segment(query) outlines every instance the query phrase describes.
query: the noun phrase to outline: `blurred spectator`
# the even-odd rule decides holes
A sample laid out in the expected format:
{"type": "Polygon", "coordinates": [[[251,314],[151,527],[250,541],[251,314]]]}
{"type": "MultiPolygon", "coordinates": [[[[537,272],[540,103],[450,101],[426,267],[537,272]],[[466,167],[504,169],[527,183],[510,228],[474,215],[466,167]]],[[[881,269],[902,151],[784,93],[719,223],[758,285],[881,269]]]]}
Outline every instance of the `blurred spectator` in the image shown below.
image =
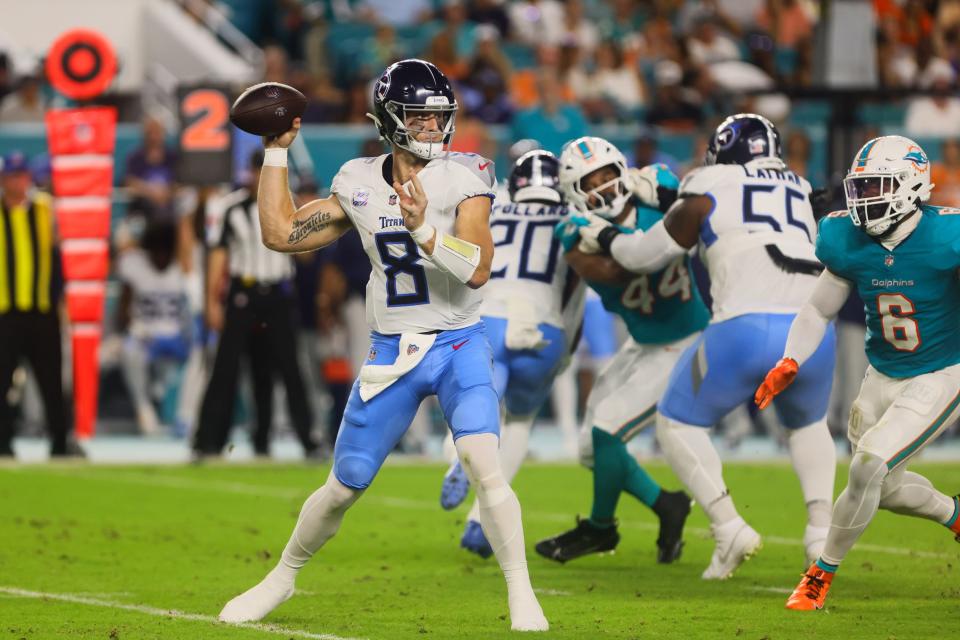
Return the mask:
{"type": "Polygon", "coordinates": [[[622,51],[616,43],[606,40],[596,49],[594,69],[587,74],[577,69],[571,72],[570,83],[575,96],[591,121],[612,121],[629,119],[645,102],[645,91],[640,76],[634,68],[625,65],[622,51]]]}
{"type": "Polygon", "coordinates": [[[263,80],[266,82],[275,82],[288,83],[288,54],[283,48],[277,45],[268,45],[263,48],[263,61],[264,67],[263,80]]]}
{"type": "Polygon", "coordinates": [[[700,65],[723,61],[740,59],[741,55],[740,50],[736,43],[721,31],[715,17],[703,17],[695,23],[691,33],[687,40],[687,45],[690,57],[693,62],[700,65]]]}
{"type": "Polygon", "coordinates": [[[784,161],[788,168],[797,174],[810,180],[808,168],[811,150],[811,144],[809,138],[802,129],[794,128],[787,135],[784,147],[784,161]]]}
{"type": "Polygon", "coordinates": [[[521,43],[534,47],[544,44],[556,45],[560,43],[564,30],[563,18],[564,12],[562,5],[556,0],[516,0],[509,5],[507,12],[510,20],[512,36],[521,43]]]}
{"type": "Polygon", "coordinates": [[[898,42],[910,47],[916,47],[920,42],[929,38],[933,35],[934,22],[933,17],[927,9],[923,0],[874,0],[874,9],[880,21],[889,21],[897,25],[896,36],[898,42]]]}
{"type": "Polygon", "coordinates": [[[292,425],[308,458],[321,454],[311,435],[312,417],[297,357],[297,324],[292,282],[293,268],[290,256],[267,249],[262,243],[257,210],[257,192],[264,151],[258,150],[250,160],[251,174],[245,186],[209,205],[208,212],[217,223],[210,229],[207,280],[206,320],[209,328],[220,333],[213,369],[204,396],[193,446],[197,458],[219,455],[228,441],[237,394],[240,359],[245,354],[249,358],[256,409],[256,424],[253,436],[254,452],[259,456],[269,456],[275,374],[279,374],[284,383],[292,425]],[[230,277],[225,306],[220,297],[225,271],[230,277]]]}
{"type": "Polygon", "coordinates": [[[953,138],[944,141],[942,145],[942,158],[940,162],[933,163],[931,171],[931,182],[936,185],[930,203],[933,205],[960,208],[960,140],[953,138]]]}
{"type": "Polygon", "coordinates": [[[583,53],[588,54],[593,52],[600,40],[598,28],[585,16],[583,0],[566,0],[564,4],[563,25],[563,32],[560,39],[561,43],[566,46],[575,46],[583,53]]]}
{"type": "Polygon", "coordinates": [[[556,73],[545,70],[540,73],[539,83],[540,103],[537,107],[518,113],[513,122],[513,139],[532,138],[540,141],[545,149],[559,156],[564,144],[571,139],[588,134],[587,123],[579,106],[574,103],[564,100],[556,73]]]}
{"type": "Polygon", "coordinates": [[[655,128],[641,124],[633,148],[632,158],[628,157],[628,165],[636,167],[643,167],[651,164],[660,163],[667,165],[673,172],[679,172],[680,168],[677,159],[659,149],[659,135],[655,128]]]}
{"type": "Polygon", "coordinates": [[[347,93],[346,114],[345,122],[359,124],[369,124],[370,121],[366,114],[372,111],[372,100],[373,82],[362,79],[357,79],[349,88],[347,93]]]}
{"type": "Polygon", "coordinates": [[[61,376],[62,362],[58,293],[55,289],[55,269],[54,222],[50,196],[33,191],[27,159],[22,153],[13,152],[5,155],[0,173],[0,243],[4,254],[0,260],[0,459],[13,456],[13,412],[7,403],[15,371],[21,360],[27,360],[36,379],[43,402],[51,456],[58,457],[84,454],[71,440],[61,376]]]}
{"type": "Polygon", "coordinates": [[[457,51],[455,30],[445,28],[438,32],[431,41],[428,50],[427,59],[434,63],[451,81],[456,82],[463,80],[467,74],[468,68],[467,62],[459,56],[457,51]]]}
{"type": "Polygon", "coordinates": [[[468,112],[476,116],[480,121],[490,124],[504,124],[509,123],[513,115],[513,108],[504,84],[504,80],[494,69],[487,67],[476,71],[472,71],[468,76],[468,84],[461,85],[458,99],[468,112]]]}
{"type": "Polygon", "coordinates": [[[130,214],[141,215],[148,219],[160,216],[171,217],[176,161],[176,152],[173,147],[166,144],[166,132],[163,122],[156,116],[147,116],[142,123],[142,141],[140,146],[131,152],[127,158],[124,183],[128,190],[131,198],[129,208],[130,214]]]}
{"type": "Polygon", "coordinates": [[[946,60],[936,55],[934,43],[928,40],[924,40],[915,47],[906,49],[903,55],[895,56],[891,67],[897,75],[897,85],[905,87],[912,87],[929,88],[939,76],[953,75],[954,71],[950,63],[946,60]]]}
{"type": "Polygon", "coordinates": [[[600,32],[606,41],[612,40],[618,42],[625,48],[634,48],[638,45],[637,41],[649,17],[648,12],[652,3],[638,3],[633,0],[611,0],[605,4],[609,14],[600,20],[600,32]]]}
{"type": "Polygon", "coordinates": [[[161,421],[158,417],[155,403],[162,402],[169,389],[175,385],[190,352],[190,318],[187,295],[187,269],[177,261],[177,228],[172,220],[152,221],[146,228],[139,248],[122,253],[116,267],[122,288],[118,309],[118,327],[125,335],[122,358],[123,373],[135,408],[138,426],[142,434],[150,435],[158,433],[161,421]]]}
{"type": "Polygon", "coordinates": [[[505,38],[509,36],[509,18],[503,6],[503,3],[496,0],[475,0],[469,4],[468,13],[468,19],[473,22],[479,25],[490,25],[496,29],[500,38],[505,38]]]}
{"type": "Polygon", "coordinates": [[[656,64],[655,68],[656,94],[653,103],[647,113],[645,119],[648,124],[658,126],[673,131],[687,132],[695,130],[703,121],[703,114],[701,108],[687,93],[681,85],[682,77],[682,70],[679,64],[671,60],[664,60],[656,64]]]}
{"type": "Polygon", "coordinates": [[[908,135],[919,137],[960,137],[960,99],[954,95],[955,75],[952,69],[940,68],[926,77],[927,85],[934,95],[915,98],[909,102],[905,118],[905,127],[908,135]]]}
{"type": "Polygon", "coordinates": [[[8,123],[13,122],[33,122],[40,123],[44,122],[45,106],[41,91],[40,76],[31,74],[21,77],[17,83],[16,90],[5,97],[0,108],[0,122],[8,123]]]}
{"type": "Polygon", "coordinates": [[[0,105],[5,97],[13,91],[13,86],[11,74],[11,65],[9,57],[5,52],[0,52],[0,105]]]}
{"type": "Polygon", "coordinates": [[[308,100],[302,119],[304,123],[325,123],[338,122],[344,120],[346,98],[345,94],[333,84],[332,79],[327,69],[322,69],[316,74],[309,77],[308,85],[305,87],[308,100]]]}
{"type": "Polygon", "coordinates": [[[777,46],[786,49],[796,49],[800,42],[811,37],[813,28],[813,20],[807,8],[801,0],[766,0],[763,7],[758,11],[756,18],[756,25],[771,34],[777,46]]]}
{"type": "Polygon", "coordinates": [[[433,4],[428,0],[364,0],[357,8],[357,14],[361,19],[378,24],[387,24],[396,28],[412,26],[426,22],[433,14],[433,4]]]}
{"type": "Polygon", "coordinates": [[[493,157],[496,153],[496,143],[490,134],[484,122],[477,118],[468,109],[461,109],[457,116],[456,123],[456,133],[453,138],[450,146],[450,150],[459,152],[474,153],[487,157],[493,157]]]}
{"type": "Polygon", "coordinates": [[[556,80],[562,100],[571,102],[575,99],[572,90],[561,74],[561,49],[552,45],[545,44],[537,47],[537,65],[532,68],[523,69],[514,73],[510,79],[510,89],[514,104],[517,109],[529,109],[541,102],[540,87],[540,79],[543,74],[552,74],[556,80]]]}
{"type": "Polygon", "coordinates": [[[359,54],[359,72],[361,76],[372,77],[381,73],[383,69],[397,60],[402,58],[403,54],[400,43],[397,41],[395,28],[388,24],[377,25],[374,35],[366,40],[359,54]]]}

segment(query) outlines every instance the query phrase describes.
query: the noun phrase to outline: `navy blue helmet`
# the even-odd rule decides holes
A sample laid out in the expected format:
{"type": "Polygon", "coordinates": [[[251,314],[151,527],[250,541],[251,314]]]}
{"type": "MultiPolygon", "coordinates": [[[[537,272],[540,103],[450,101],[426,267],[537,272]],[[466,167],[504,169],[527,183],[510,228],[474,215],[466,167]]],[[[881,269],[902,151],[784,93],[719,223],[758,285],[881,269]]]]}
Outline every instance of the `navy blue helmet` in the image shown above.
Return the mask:
{"type": "Polygon", "coordinates": [[[559,190],[559,162],[555,155],[548,151],[538,149],[527,152],[516,161],[511,171],[508,181],[508,190],[512,202],[538,202],[552,204],[561,204],[562,196],[559,190]]]}
{"type": "Polygon", "coordinates": [[[374,114],[368,114],[376,123],[380,136],[390,144],[407,150],[420,158],[433,159],[443,154],[452,137],[456,112],[458,108],[450,82],[434,64],[418,59],[407,59],[392,64],[383,73],[375,85],[373,95],[374,114]],[[411,114],[423,120],[424,127],[418,126],[417,120],[407,122],[411,114]],[[425,126],[432,116],[436,117],[436,129],[425,126]],[[417,136],[425,131],[436,131],[433,135],[422,135],[424,139],[418,140],[417,136]]]}
{"type": "Polygon", "coordinates": [[[774,124],[764,117],[756,114],[740,113],[729,117],[720,124],[709,141],[705,159],[705,165],[724,164],[744,164],[761,158],[782,159],[780,134],[774,124]]]}

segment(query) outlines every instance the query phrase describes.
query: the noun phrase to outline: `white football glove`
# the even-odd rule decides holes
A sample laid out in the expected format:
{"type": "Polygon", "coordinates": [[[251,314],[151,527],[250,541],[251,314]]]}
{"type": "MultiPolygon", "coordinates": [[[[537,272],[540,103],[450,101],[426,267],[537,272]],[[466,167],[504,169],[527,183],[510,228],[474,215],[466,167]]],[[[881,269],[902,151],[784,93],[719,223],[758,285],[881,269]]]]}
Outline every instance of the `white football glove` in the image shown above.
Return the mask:
{"type": "Polygon", "coordinates": [[[656,166],[649,165],[642,168],[629,168],[627,174],[627,185],[631,192],[645,205],[655,209],[659,209],[658,185],[658,171],[656,166]]]}
{"type": "Polygon", "coordinates": [[[597,215],[589,215],[585,216],[589,223],[588,225],[579,228],[580,239],[579,246],[580,251],[587,254],[595,254],[601,252],[601,248],[598,242],[598,236],[601,231],[612,224],[606,219],[597,215]]]}

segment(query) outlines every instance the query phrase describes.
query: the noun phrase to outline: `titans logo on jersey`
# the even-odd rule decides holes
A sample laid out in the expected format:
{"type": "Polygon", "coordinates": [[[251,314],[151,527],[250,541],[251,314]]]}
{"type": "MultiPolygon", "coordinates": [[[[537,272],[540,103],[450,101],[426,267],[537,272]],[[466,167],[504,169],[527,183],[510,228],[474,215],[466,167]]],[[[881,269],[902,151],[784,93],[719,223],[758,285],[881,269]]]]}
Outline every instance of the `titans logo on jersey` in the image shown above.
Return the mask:
{"type": "Polygon", "coordinates": [[[853,282],[864,302],[867,321],[866,353],[872,366],[887,376],[898,378],[914,377],[960,363],[960,289],[957,272],[960,267],[960,210],[923,205],[918,215],[923,216],[913,233],[891,251],[856,228],[846,212],[832,213],[821,221],[816,248],[817,256],[831,272],[853,282]]]}

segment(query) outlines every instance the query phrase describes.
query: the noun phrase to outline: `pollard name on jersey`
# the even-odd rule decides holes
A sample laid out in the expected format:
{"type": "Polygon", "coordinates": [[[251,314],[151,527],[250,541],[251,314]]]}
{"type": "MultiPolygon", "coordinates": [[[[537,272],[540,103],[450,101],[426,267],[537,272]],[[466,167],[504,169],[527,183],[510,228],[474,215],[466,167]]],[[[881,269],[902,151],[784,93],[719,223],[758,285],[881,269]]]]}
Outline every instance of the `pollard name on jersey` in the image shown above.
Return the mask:
{"type": "MultiPolygon", "coordinates": [[[[367,321],[372,330],[386,334],[458,329],[478,322],[482,295],[436,267],[421,251],[405,227],[397,196],[392,187],[389,154],[373,158],[360,158],[345,163],[333,180],[331,189],[359,234],[372,268],[367,287],[367,321]]],[[[417,174],[429,200],[424,220],[443,233],[454,234],[457,208],[462,201],[475,196],[494,197],[495,176],[492,161],[474,154],[451,153],[431,161],[417,174]]]]}
{"type": "Polygon", "coordinates": [[[554,237],[554,228],[566,213],[566,206],[534,203],[512,203],[507,200],[496,200],[493,206],[490,223],[495,249],[490,279],[483,289],[484,302],[481,308],[481,315],[508,318],[510,306],[519,301],[535,310],[538,320],[559,328],[564,328],[563,314],[564,304],[574,292],[566,290],[571,271],[561,256],[562,248],[559,239],[554,237]]]}
{"type": "MultiPolygon", "coordinates": [[[[588,283],[600,296],[604,306],[608,311],[618,314],[624,321],[633,339],[640,344],[665,344],[677,341],[704,329],[709,322],[710,314],[702,300],[690,270],[690,258],[685,255],[677,258],[661,270],[650,274],[637,275],[625,284],[610,284],[588,283]]],[[[627,233],[647,230],[662,218],[662,212],[638,204],[632,218],[624,221],[620,228],[627,233]]]]}
{"type": "Polygon", "coordinates": [[[923,205],[919,224],[909,236],[891,251],[854,226],[846,211],[830,214],[821,221],[816,251],[819,258],[831,272],[852,282],[864,303],[867,322],[866,351],[870,363],[883,374],[897,378],[913,377],[960,363],[960,285],[957,271],[960,266],[960,210],[923,205]]]}
{"type": "Polygon", "coordinates": [[[796,313],[808,297],[815,283],[818,267],[814,250],[816,226],[809,198],[811,187],[807,181],[790,170],[765,169],[749,165],[712,165],[695,170],[686,176],[679,187],[679,196],[706,195],[713,200],[714,208],[702,226],[700,236],[700,253],[709,271],[714,323],[749,313],[796,313]]]}

